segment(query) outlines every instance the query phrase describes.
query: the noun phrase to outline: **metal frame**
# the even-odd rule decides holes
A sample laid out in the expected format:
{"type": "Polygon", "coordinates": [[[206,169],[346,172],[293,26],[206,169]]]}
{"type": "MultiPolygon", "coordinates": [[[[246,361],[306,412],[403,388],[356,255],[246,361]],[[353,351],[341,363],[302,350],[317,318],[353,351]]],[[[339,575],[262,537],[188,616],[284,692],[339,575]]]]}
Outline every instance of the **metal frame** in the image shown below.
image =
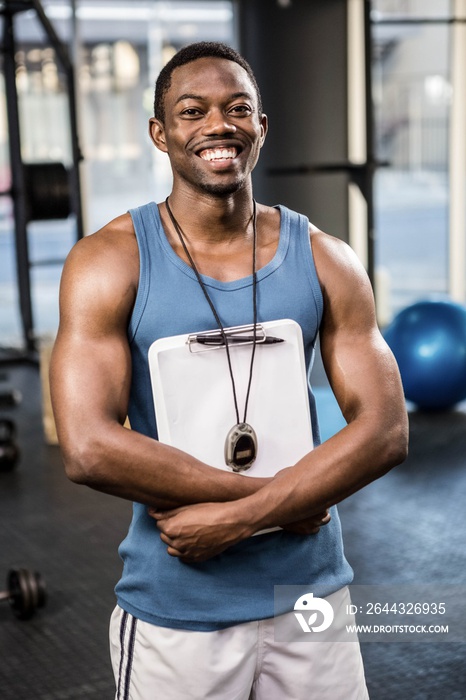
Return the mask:
{"type": "Polygon", "coordinates": [[[27,228],[25,182],[23,164],[21,153],[21,141],[16,80],[16,45],[14,33],[14,16],[20,12],[34,10],[66,76],[72,151],[72,168],[70,174],[71,205],[76,218],[76,239],[83,237],[83,223],[79,169],[79,163],[82,159],[78,138],[74,72],[66,47],[62,43],[45,13],[39,0],[3,0],[0,4],[0,15],[3,19],[3,40],[1,49],[3,54],[7,112],[9,131],[9,144],[12,184],[10,190],[0,194],[12,196],[15,232],[16,261],[20,309],[25,349],[28,354],[37,350],[34,329],[30,276],[30,263],[27,228]]]}

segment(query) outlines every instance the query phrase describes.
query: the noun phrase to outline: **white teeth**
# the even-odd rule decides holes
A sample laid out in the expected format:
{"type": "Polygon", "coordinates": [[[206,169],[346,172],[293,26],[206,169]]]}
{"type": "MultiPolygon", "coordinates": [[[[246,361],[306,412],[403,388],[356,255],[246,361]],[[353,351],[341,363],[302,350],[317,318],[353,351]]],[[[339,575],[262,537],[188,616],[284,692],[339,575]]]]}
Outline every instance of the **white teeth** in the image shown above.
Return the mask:
{"type": "Polygon", "coordinates": [[[237,151],[234,147],[232,148],[225,148],[209,149],[203,150],[200,154],[201,158],[208,161],[217,160],[233,159],[237,156],[237,151]]]}

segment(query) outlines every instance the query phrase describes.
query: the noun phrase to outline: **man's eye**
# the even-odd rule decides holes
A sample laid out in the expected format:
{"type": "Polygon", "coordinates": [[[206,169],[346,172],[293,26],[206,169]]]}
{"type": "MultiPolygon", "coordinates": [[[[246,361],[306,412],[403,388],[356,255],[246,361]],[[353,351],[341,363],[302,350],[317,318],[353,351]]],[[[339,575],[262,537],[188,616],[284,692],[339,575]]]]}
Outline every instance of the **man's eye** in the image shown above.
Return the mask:
{"type": "Polygon", "coordinates": [[[235,105],[230,109],[230,113],[241,114],[251,114],[252,110],[251,109],[248,105],[235,105]]]}
{"type": "Polygon", "coordinates": [[[188,108],[184,110],[183,109],[182,115],[185,116],[197,116],[201,114],[200,110],[199,110],[195,108],[188,108]]]}

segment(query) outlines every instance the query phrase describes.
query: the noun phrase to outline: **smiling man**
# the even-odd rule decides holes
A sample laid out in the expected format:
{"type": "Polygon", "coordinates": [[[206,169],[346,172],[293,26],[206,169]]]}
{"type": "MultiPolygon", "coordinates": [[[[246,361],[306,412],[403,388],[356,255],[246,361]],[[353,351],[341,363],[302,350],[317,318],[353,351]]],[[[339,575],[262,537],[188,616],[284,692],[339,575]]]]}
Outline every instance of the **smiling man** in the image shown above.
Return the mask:
{"type": "MultiPolygon", "coordinates": [[[[199,43],[183,48],[163,69],[157,81],[150,134],[155,147],[168,154],[173,172],[173,188],[165,203],[150,203],[123,215],[76,245],[65,264],[61,288],[61,320],[51,366],[53,403],[66,470],[71,480],[134,502],[132,524],[120,551],[124,564],[111,623],[111,650],[118,697],[136,700],[207,698],[227,700],[362,700],[367,694],[358,643],[343,643],[336,628],[329,643],[278,643],[273,635],[274,585],[301,585],[340,606],[347,604],[352,571],[344,556],[336,504],[402,461],[406,455],[407,419],[395,360],[378,332],[369,280],[351,250],[342,242],[315,229],[305,217],[282,206],[255,204],[250,177],[268,132],[259,89],[249,64],[231,48],[218,43],[199,43]],[[225,439],[232,469],[203,463],[191,455],[158,441],[149,372],[148,349],[156,339],[213,329],[222,342],[228,341],[225,328],[251,323],[252,346],[249,379],[253,391],[261,392],[261,384],[254,381],[255,323],[292,318],[302,329],[306,367],[310,371],[318,332],[326,371],[348,425],[320,446],[314,399],[307,389],[315,448],[269,477],[254,476],[254,459],[267,435],[256,435],[237,406],[237,423],[225,439]],[[128,414],[132,430],[122,427],[128,414]]],[[[237,404],[237,383],[226,342],[225,373],[230,372],[232,392],[224,401],[237,404]]],[[[212,439],[207,425],[202,440],[212,439]]]]}

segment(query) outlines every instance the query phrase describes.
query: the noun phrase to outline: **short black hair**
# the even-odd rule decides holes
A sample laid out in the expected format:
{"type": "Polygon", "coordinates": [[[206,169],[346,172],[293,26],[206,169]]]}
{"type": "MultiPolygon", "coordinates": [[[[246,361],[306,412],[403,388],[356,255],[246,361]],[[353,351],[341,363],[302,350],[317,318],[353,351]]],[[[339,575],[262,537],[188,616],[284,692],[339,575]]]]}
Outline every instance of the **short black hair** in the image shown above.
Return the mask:
{"type": "Polygon", "coordinates": [[[198,42],[186,46],[179,50],[167,63],[162,69],[156,81],[154,99],[154,117],[163,124],[165,119],[164,100],[166,93],[170,87],[172,74],[176,68],[187,64],[200,58],[209,57],[220,58],[232,61],[241,66],[247,73],[254,87],[257,97],[259,116],[262,116],[262,100],[258,84],[252,69],[248,62],[235,50],[228,45],[218,42],[198,42]]]}

